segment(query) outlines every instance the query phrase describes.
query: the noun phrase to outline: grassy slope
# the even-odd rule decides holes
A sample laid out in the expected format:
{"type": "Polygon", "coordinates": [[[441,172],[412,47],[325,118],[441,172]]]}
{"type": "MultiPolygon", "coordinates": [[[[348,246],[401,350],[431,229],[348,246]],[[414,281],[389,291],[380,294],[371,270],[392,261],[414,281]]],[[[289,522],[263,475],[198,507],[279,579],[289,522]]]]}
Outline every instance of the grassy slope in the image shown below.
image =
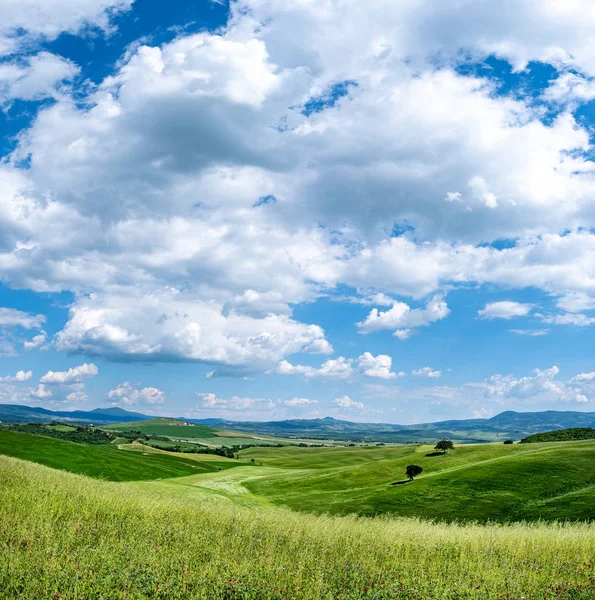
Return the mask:
{"type": "Polygon", "coordinates": [[[554,443],[506,446],[502,444],[463,446],[444,456],[426,456],[432,447],[407,446],[392,448],[301,449],[297,448],[270,449],[254,448],[242,452],[243,458],[254,458],[259,464],[286,468],[282,473],[247,481],[245,485],[250,492],[274,503],[305,511],[338,514],[355,513],[367,515],[386,513],[452,520],[581,519],[594,519],[593,506],[595,499],[595,442],[554,443]],[[403,479],[407,464],[420,464],[425,472],[413,482],[400,485],[389,485],[403,479]]]}
{"type": "Polygon", "coordinates": [[[219,467],[228,468],[238,463],[230,460],[225,463],[211,460],[212,457],[205,455],[202,461],[165,453],[140,451],[128,452],[110,444],[106,446],[77,444],[56,439],[16,432],[0,431],[0,453],[11,456],[40,463],[52,467],[112,481],[141,480],[164,478],[217,471],[219,467]]]}
{"type": "Polygon", "coordinates": [[[460,526],[428,523],[407,519],[362,519],[306,515],[279,508],[243,508],[229,504],[200,502],[191,494],[177,497],[163,491],[167,484],[127,483],[101,482],[0,456],[0,599],[24,598],[105,599],[297,600],[420,599],[428,600],[529,598],[589,600],[595,598],[595,526],[569,525],[460,526]]]}
{"type": "Polygon", "coordinates": [[[401,446],[318,448],[252,448],[241,452],[244,465],[253,458],[256,464],[250,468],[235,468],[243,463],[208,455],[179,455],[158,451],[142,446],[121,446],[126,452],[114,446],[88,446],[10,432],[0,432],[0,452],[62,469],[116,481],[173,478],[166,487],[170,495],[193,493],[208,498],[226,498],[242,505],[282,505],[297,510],[316,513],[373,515],[389,514],[430,518],[448,521],[459,520],[498,521],[523,520],[592,520],[595,516],[592,507],[595,502],[595,441],[513,445],[496,444],[464,445],[446,455],[432,456],[430,446],[401,446]],[[397,485],[390,484],[404,479],[405,466],[412,463],[421,465],[425,471],[414,482],[397,485]]]}

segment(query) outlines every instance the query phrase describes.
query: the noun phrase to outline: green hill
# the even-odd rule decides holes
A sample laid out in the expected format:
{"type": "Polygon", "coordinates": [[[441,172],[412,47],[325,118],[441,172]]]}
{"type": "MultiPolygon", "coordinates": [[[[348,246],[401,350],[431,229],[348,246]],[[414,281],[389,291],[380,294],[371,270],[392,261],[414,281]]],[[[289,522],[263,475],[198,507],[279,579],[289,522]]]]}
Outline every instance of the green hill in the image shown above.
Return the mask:
{"type": "Polygon", "coordinates": [[[592,509],[595,499],[595,441],[507,446],[500,444],[464,445],[445,455],[434,456],[430,446],[410,446],[357,448],[253,448],[241,452],[242,457],[254,459],[256,463],[276,468],[269,477],[263,471],[261,477],[247,479],[243,485],[253,494],[275,504],[287,506],[296,510],[320,513],[373,515],[390,514],[438,519],[449,521],[465,520],[496,521],[525,520],[591,520],[595,516],[592,509]],[[421,465],[424,473],[413,482],[404,483],[407,464],[421,465]]]}
{"type": "Polygon", "coordinates": [[[558,430],[540,433],[532,435],[520,440],[521,443],[527,443],[550,442],[595,439],[595,429],[589,428],[567,428],[569,429],[558,430]]]}
{"type": "Polygon", "coordinates": [[[144,480],[178,477],[187,475],[217,471],[221,467],[237,466],[237,461],[214,461],[205,454],[205,460],[188,458],[184,455],[146,451],[144,447],[129,447],[128,451],[112,445],[86,445],[25,433],[0,430],[0,454],[11,456],[39,463],[54,468],[113,481],[144,480]]]}
{"type": "Polygon", "coordinates": [[[359,600],[471,600],[536,598],[550,600],[592,600],[595,596],[595,529],[588,524],[487,526],[434,524],[413,519],[365,519],[308,515],[272,507],[243,508],[230,503],[204,501],[198,488],[171,483],[117,483],[103,482],[0,456],[0,598],[110,598],[180,600],[359,600]],[[171,495],[178,486],[185,494],[171,495]]]}
{"type": "MultiPolygon", "coordinates": [[[[436,455],[431,446],[415,445],[352,447],[253,447],[240,452],[240,461],[208,455],[163,452],[139,445],[86,445],[22,433],[0,431],[0,453],[41,463],[52,467],[115,481],[170,479],[167,488],[172,497],[186,495],[188,486],[205,499],[219,499],[245,505],[278,505],[304,512],[343,515],[393,515],[437,519],[445,521],[592,520],[595,497],[595,440],[506,445],[500,443],[457,446],[455,451],[436,455]],[[412,482],[405,481],[405,469],[410,463],[423,467],[423,473],[412,482]]],[[[187,426],[165,424],[185,431],[187,426]]]]}

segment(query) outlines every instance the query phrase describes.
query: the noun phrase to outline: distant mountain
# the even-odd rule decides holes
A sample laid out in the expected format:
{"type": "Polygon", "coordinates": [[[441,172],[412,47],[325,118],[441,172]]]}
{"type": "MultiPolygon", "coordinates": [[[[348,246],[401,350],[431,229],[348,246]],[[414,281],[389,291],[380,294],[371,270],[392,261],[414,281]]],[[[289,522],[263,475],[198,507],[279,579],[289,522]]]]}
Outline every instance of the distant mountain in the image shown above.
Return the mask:
{"type": "MultiPolygon", "coordinates": [[[[495,441],[507,439],[520,439],[536,433],[579,427],[595,427],[595,413],[565,411],[521,412],[507,411],[488,419],[451,420],[410,425],[375,423],[357,423],[328,417],[317,419],[297,419],[266,422],[232,421],[214,418],[202,419],[180,419],[188,422],[213,428],[290,438],[328,439],[358,441],[415,443],[432,442],[445,437],[459,443],[495,441]]],[[[118,407],[100,408],[89,411],[52,411],[47,409],[5,404],[0,406],[0,421],[17,423],[36,422],[64,421],[103,425],[154,419],[155,417],[125,410],[118,407]]]]}
{"type": "Polygon", "coordinates": [[[564,411],[549,411],[525,413],[507,411],[488,419],[451,420],[410,425],[367,423],[355,423],[331,418],[264,422],[242,422],[212,419],[198,420],[191,420],[191,422],[218,428],[287,437],[387,442],[432,442],[438,439],[447,438],[460,442],[470,442],[495,441],[508,438],[519,439],[535,433],[573,427],[595,427],[595,413],[564,411]]]}
{"type": "Polygon", "coordinates": [[[89,411],[53,411],[39,407],[31,407],[20,405],[0,404],[0,421],[14,423],[40,422],[63,421],[98,425],[145,420],[155,418],[140,413],[132,412],[116,407],[100,408],[89,411]]]}

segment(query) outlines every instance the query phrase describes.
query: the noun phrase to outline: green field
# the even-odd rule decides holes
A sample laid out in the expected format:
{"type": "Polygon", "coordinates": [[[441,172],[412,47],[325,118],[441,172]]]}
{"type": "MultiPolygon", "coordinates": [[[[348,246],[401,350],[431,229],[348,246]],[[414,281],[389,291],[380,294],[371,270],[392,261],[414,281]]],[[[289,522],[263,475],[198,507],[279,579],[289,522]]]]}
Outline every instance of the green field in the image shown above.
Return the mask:
{"type": "Polygon", "coordinates": [[[102,428],[114,431],[139,431],[143,434],[164,436],[179,439],[210,438],[215,435],[214,430],[208,427],[190,424],[180,420],[165,418],[158,418],[145,421],[129,422],[106,426],[102,428]]]}
{"type": "Polygon", "coordinates": [[[249,445],[253,444],[264,445],[272,445],[292,443],[296,444],[300,441],[279,439],[263,436],[259,436],[233,431],[218,431],[205,426],[191,424],[180,420],[168,418],[158,418],[145,421],[129,422],[105,426],[101,428],[111,432],[124,431],[139,431],[144,434],[168,437],[174,440],[188,440],[192,443],[204,445],[212,447],[249,445]]]}
{"type": "Polygon", "coordinates": [[[40,463],[47,466],[111,481],[150,480],[217,471],[221,468],[236,467],[237,461],[215,461],[211,455],[198,455],[205,460],[195,460],[183,455],[151,451],[147,452],[145,446],[111,446],[77,444],[56,439],[16,432],[0,431],[0,454],[2,454],[40,463]]]}
{"type": "Polygon", "coordinates": [[[457,520],[504,521],[513,520],[560,519],[585,520],[595,518],[595,441],[517,445],[491,444],[457,446],[456,450],[445,455],[425,456],[433,453],[431,446],[403,446],[335,449],[283,448],[279,449],[253,448],[241,452],[242,458],[254,458],[256,463],[281,469],[275,474],[247,481],[245,487],[254,495],[293,509],[318,513],[375,515],[388,513],[453,521],[457,520]],[[390,484],[404,480],[405,466],[418,463],[423,469],[422,475],[412,482],[395,485],[390,484]]]}
{"type": "Polygon", "coordinates": [[[0,479],[0,598],[54,598],[93,599],[130,598],[247,600],[326,599],[461,599],[595,599],[595,524],[588,524],[595,517],[595,441],[457,446],[455,451],[437,456],[431,446],[261,447],[242,450],[239,461],[203,454],[174,454],[139,445],[85,445],[29,434],[0,430],[0,455],[0,479]],[[403,483],[407,464],[420,464],[424,472],[412,482],[403,483]]]}
{"type": "Polygon", "coordinates": [[[165,483],[113,483],[94,480],[6,457],[0,457],[0,598],[124,599],[285,600],[337,600],[374,599],[475,600],[515,598],[588,599],[595,598],[595,529],[591,524],[494,526],[434,524],[413,519],[334,517],[297,513],[287,509],[262,506],[247,508],[228,503],[201,501],[200,491],[187,485],[179,495],[165,483]]]}

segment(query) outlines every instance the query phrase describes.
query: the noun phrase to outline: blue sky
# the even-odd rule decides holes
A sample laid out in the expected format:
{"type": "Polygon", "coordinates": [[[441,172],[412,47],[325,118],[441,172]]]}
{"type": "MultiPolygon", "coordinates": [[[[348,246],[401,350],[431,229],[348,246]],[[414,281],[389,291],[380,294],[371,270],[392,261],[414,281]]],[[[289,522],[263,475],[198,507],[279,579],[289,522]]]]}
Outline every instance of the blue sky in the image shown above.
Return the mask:
{"type": "Polygon", "coordinates": [[[592,345],[595,316],[595,164],[592,151],[595,120],[595,60],[589,47],[594,18],[587,2],[561,3],[522,0],[503,12],[487,0],[401,3],[279,0],[181,1],[168,5],[152,0],[28,0],[0,10],[0,126],[3,132],[0,197],[0,402],[39,405],[58,410],[115,405],[152,414],[261,420],[331,416],[353,420],[411,423],[452,418],[488,417],[504,410],[593,410],[595,375],[592,345]]]}

